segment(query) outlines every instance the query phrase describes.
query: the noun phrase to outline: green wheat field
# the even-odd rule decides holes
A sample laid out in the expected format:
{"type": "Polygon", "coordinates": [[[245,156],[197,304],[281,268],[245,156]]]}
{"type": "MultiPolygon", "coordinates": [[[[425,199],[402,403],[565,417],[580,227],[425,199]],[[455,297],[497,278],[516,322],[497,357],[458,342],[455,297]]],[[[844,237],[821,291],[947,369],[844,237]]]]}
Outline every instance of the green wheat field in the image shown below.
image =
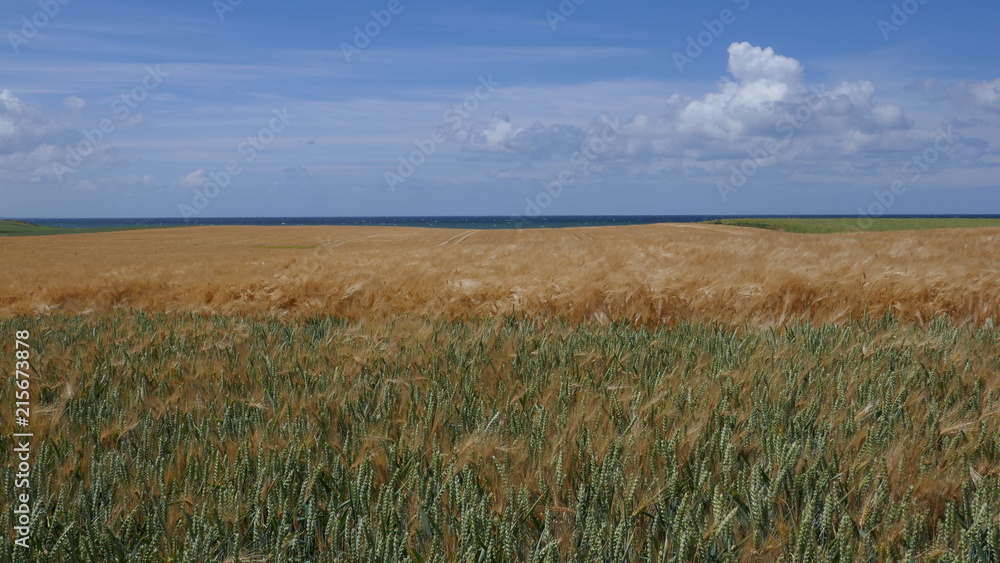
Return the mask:
{"type": "MultiPolygon", "coordinates": [[[[32,551],[36,560],[53,561],[776,561],[996,561],[1000,555],[1000,387],[1000,331],[992,325],[961,325],[944,319],[916,327],[885,316],[825,327],[800,323],[772,329],[687,323],[646,329],[622,323],[592,326],[526,316],[462,322],[399,317],[375,324],[322,318],[287,320],[119,312],[73,317],[17,318],[0,321],[0,334],[30,329],[35,363],[32,551]]],[[[12,531],[12,466],[3,465],[2,527],[12,531]]],[[[23,562],[26,553],[5,541],[0,559],[23,562]]],[[[0,438],[2,456],[11,460],[14,444],[8,434],[0,438]]],[[[13,428],[12,412],[5,408],[1,424],[13,428]]]]}

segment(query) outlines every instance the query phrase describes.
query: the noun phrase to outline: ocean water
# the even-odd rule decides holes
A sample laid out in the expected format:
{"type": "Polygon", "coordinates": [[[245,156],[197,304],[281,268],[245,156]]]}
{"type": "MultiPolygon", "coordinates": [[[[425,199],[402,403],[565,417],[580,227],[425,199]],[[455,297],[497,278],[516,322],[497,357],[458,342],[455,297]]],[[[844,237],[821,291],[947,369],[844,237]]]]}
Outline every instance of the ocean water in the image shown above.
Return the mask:
{"type": "MultiPolygon", "coordinates": [[[[663,223],[692,223],[718,219],[737,218],[837,218],[845,215],[769,215],[747,216],[695,215],[626,215],[622,216],[544,216],[531,218],[520,216],[374,217],[260,217],[183,219],[173,218],[42,219],[36,218],[24,218],[19,220],[47,226],[67,228],[82,228],[188,226],[247,225],[272,226],[282,225],[295,226],[348,226],[353,225],[485,229],[524,228],[555,228],[589,226],[633,225],[663,223]]],[[[1000,215],[898,215],[894,218],[1000,218],[1000,215]]]]}

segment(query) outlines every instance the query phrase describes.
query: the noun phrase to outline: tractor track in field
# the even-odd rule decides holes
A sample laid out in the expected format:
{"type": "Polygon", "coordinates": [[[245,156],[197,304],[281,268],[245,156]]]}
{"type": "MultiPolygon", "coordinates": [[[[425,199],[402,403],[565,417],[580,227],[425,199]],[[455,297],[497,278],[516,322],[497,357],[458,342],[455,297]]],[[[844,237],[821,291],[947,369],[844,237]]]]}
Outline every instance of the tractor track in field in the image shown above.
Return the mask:
{"type": "Polygon", "coordinates": [[[481,231],[479,230],[472,230],[456,235],[441,243],[436,246],[444,246],[452,243],[456,245],[460,244],[473,235],[481,231]]]}

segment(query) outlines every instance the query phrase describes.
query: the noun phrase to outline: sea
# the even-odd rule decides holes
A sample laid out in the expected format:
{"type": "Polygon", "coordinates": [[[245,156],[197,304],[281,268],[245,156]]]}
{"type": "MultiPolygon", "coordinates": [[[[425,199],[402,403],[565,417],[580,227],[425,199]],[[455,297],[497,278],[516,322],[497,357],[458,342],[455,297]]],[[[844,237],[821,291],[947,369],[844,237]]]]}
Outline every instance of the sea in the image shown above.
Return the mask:
{"type": "MultiPolygon", "coordinates": [[[[582,216],[560,215],[531,217],[519,216],[449,216],[377,217],[242,217],[181,219],[177,218],[98,218],[76,219],[40,218],[17,218],[22,221],[46,226],[77,229],[135,227],[252,225],[257,226],[384,226],[475,229],[554,228],[595,226],[636,225],[662,223],[694,223],[722,219],[827,218],[841,218],[845,215],[742,215],[738,216],[716,215],[590,215],[582,216]]],[[[983,218],[1000,219],[1000,215],[892,215],[885,218],[983,218]]]]}

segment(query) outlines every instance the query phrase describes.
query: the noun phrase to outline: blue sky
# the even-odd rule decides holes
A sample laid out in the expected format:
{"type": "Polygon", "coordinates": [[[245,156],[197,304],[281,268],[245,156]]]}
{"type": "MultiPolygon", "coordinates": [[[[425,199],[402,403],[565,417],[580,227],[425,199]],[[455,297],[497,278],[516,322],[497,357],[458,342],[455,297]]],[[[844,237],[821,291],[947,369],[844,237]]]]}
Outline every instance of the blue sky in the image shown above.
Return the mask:
{"type": "Polygon", "coordinates": [[[97,217],[622,214],[823,214],[1000,213],[1000,60],[996,30],[1000,7],[994,3],[940,0],[809,2],[746,0],[627,2],[596,0],[476,2],[381,0],[325,5],[299,1],[179,0],[169,3],[132,3],[95,0],[7,0],[0,11],[0,217],[97,217]]]}

